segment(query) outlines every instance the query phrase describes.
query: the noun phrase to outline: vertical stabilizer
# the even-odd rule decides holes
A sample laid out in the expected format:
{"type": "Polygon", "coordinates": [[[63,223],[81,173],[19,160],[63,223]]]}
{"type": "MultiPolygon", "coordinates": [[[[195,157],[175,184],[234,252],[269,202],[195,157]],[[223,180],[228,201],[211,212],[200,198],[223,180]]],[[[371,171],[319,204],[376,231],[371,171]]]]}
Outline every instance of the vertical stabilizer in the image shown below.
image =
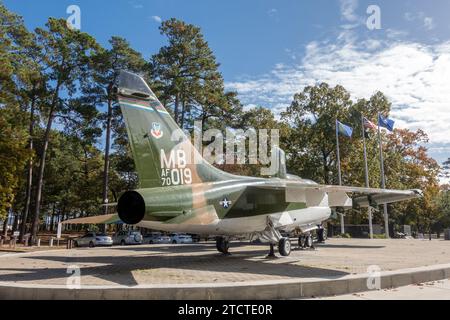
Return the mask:
{"type": "Polygon", "coordinates": [[[124,119],[140,183],[140,188],[150,188],[181,185],[229,180],[235,177],[216,168],[205,161],[194,147],[189,139],[156,97],[141,76],[121,70],[118,86],[118,99],[124,119]]]}

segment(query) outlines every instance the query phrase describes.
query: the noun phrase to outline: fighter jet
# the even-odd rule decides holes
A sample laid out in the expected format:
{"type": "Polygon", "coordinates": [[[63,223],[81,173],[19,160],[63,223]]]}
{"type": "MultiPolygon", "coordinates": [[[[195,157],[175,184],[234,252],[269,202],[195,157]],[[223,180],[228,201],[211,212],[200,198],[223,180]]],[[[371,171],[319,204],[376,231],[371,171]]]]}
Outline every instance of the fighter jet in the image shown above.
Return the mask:
{"type": "MultiPolygon", "coordinates": [[[[216,245],[219,252],[229,254],[229,237],[244,236],[270,244],[272,254],[276,245],[281,256],[288,256],[292,250],[290,240],[281,233],[296,231],[300,233],[310,232],[321,227],[322,223],[330,218],[332,211],[376,206],[421,197],[421,190],[410,190],[406,191],[323,185],[288,174],[286,170],[284,151],[276,148],[271,151],[277,154],[278,170],[271,178],[238,176],[219,170],[204,159],[158,99],[141,76],[125,71],[121,71],[116,89],[119,103],[123,115],[140,185],[140,189],[123,193],[118,200],[117,209],[118,216],[101,216],[90,218],[91,222],[100,223],[117,219],[126,224],[155,230],[216,236],[216,245]]],[[[81,223],[89,223],[82,219],[81,223]]]]}

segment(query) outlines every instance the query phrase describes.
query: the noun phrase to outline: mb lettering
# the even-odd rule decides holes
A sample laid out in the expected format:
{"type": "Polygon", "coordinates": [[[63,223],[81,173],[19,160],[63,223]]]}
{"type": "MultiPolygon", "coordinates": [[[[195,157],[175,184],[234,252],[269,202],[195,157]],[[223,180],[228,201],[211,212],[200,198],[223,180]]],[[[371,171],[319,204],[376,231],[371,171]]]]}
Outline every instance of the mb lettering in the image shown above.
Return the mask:
{"type": "Polygon", "coordinates": [[[185,150],[171,150],[168,157],[167,157],[164,149],[161,149],[160,157],[161,169],[161,178],[162,186],[173,186],[179,185],[192,184],[192,173],[190,168],[187,168],[187,158],[185,150]]]}

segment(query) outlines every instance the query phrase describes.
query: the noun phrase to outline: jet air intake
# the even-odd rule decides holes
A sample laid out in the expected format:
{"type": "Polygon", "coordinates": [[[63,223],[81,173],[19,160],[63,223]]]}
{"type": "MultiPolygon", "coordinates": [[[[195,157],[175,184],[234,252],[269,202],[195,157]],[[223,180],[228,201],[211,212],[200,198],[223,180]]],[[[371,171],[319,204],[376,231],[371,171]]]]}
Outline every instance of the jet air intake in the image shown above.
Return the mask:
{"type": "Polygon", "coordinates": [[[145,213],[145,202],[142,196],[138,192],[134,191],[128,191],[123,194],[120,198],[118,202],[118,207],[117,207],[119,218],[126,224],[133,225],[137,224],[143,220],[145,213]]]}

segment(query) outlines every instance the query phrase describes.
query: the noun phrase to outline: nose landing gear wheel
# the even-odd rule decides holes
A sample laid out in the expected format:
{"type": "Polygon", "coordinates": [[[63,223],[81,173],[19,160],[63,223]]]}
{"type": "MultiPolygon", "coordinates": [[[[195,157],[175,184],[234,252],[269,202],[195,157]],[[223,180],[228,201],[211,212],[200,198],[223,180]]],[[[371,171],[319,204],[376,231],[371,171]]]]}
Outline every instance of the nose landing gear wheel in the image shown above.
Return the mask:
{"type": "Polygon", "coordinates": [[[279,250],[280,255],[285,256],[285,257],[290,255],[291,251],[291,244],[290,239],[286,238],[281,238],[283,239],[280,239],[278,248],[279,250]]]}

